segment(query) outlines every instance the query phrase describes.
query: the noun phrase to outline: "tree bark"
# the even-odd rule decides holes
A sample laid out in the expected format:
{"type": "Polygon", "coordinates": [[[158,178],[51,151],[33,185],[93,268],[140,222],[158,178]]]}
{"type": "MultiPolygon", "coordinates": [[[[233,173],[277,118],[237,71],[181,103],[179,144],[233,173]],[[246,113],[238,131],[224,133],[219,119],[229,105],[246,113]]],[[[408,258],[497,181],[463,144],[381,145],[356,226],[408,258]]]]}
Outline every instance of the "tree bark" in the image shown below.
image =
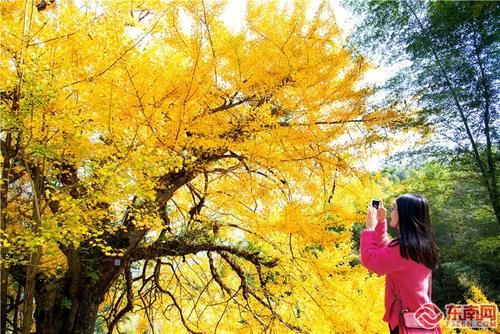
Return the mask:
{"type": "Polygon", "coordinates": [[[36,280],[36,276],[41,255],[41,246],[39,246],[35,252],[31,255],[31,260],[26,270],[26,282],[24,290],[23,316],[22,334],[30,334],[32,326],[32,318],[34,305],[33,302],[36,280]]]}
{"type": "Polygon", "coordinates": [[[92,287],[88,286],[81,286],[77,295],[70,299],[62,293],[60,293],[60,284],[55,284],[48,289],[37,291],[36,296],[37,307],[35,312],[36,330],[36,334],[93,334],[99,305],[102,300],[102,296],[97,295],[92,287]]]}
{"type": "MultiPolygon", "coordinates": [[[[9,153],[12,138],[10,133],[8,133],[4,142],[1,143],[1,154],[3,158],[0,185],[0,231],[4,231],[6,228],[6,212],[8,197],[9,178],[10,162],[10,151],[9,153]]],[[[4,261],[6,257],[6,251],[4,247],[0,247],[0,252],[0,297],[0,334],[6,334],[7,318],[7,297],[8,275],[8,268],[4,261]]]]}
{"type": "MultiPolygon", "coordinates": [[[[36,277],[42,253],[42,246],[39,244],[31,254],[30,262],[26,269],[26,277],[24,293],[23,312],[23,317],[22,334],[31,334],[33,312],[34,306],[33,302],[36,282],[36,277]]],[[[40,202],[43,183],[43,173],[40,168],[36,168],[33,175],[30,175],[30,179],[33,192],[33,222],[34,220],[33,232],[38,235],[41,222],[41,202],[40,202]]]]}
{"type": "Polygon", "coordinates": [[[103,254],[95,249],[86,248],[86,252],[82,253],[71,246],[62,248],[68,260],[68,269],[64,277],[51,281],[44,279],[41,274],[37,279],[37,284],[35,292],[36,307],[35,314],[36,334],[93,334],[100,304],[102,303],[107,292],[123,271],[126,264],[123,260],[117,266],[114,261],[110,263],[103,261],[103,254]]]}

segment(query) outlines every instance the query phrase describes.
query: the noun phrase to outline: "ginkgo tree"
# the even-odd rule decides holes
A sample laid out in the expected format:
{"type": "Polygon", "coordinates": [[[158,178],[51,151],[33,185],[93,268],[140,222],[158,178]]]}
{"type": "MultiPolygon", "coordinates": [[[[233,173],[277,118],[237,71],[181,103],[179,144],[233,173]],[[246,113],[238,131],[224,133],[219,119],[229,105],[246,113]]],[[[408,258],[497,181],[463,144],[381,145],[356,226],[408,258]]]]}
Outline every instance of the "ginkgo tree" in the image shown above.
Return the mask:
{"type": "Polygon", "coordinates": [[[95,329],[110,332],[133,323],[134,312],[152,329],[193,332],[274,330],[360,332],[375,331],[381,326],[382,282],[357,264],[351,240],[353,223],[364,219],[360,211],[377,190],[370,177],[353,166],[365,157],[355,153],[383,139],[381,127],[398,127],[409,116],[394,109],[369,109],[366,102],[373,91],[359,84],[369,65],[345,48],[331,8],[326,1],[313,10],[304,0],[284,7],[277,1],[249,2],[240,30],[229,29],[222,19],[225,1],[144,1],[8,1],[0,3],[1,59],[1,200],[2,330],[44,333],[93,333],[95,329]],[[362,136],[351,135],[355,128],[362,136]]]}

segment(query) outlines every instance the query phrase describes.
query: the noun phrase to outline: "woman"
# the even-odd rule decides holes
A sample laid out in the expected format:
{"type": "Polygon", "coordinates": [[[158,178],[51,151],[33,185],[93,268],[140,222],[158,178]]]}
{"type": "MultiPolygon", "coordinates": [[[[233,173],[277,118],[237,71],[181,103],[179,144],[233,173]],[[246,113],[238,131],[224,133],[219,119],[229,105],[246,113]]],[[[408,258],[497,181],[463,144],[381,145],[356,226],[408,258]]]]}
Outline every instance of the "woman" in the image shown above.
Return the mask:
{"type": "Polygon", "coordinates": [[[432,270],[436,268],[438,260],[437,247],[430,219],[428,201],[419,195],[405,194],[397,198],[392,208],[390,226],[399,231],[400,237],[391,241],[387,238],[386,211],[381,200],[378,210],[370,205],[366,217],[366,228],[361,232],[360,241],[360,261],[367,269],[381,275],[386,273],[385,284],[385,312],[383,320],[389,323],[390,333],[398,333],[399,329],[398,323],[401,306],[396,297],[414,313],[421,305],[432,302],[428,294],[431,283],[429,279],[432,270]]]}

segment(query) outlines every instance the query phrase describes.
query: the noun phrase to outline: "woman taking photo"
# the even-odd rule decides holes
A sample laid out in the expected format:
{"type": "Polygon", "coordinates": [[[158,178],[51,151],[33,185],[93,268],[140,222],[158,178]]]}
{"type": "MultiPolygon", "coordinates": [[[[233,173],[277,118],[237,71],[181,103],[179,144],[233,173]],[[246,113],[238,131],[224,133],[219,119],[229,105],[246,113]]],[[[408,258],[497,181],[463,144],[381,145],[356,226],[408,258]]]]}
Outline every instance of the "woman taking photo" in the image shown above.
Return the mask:
{"type": "MultiPolygon", "coordinates": [[[[366,228],[361,232],[360,241],[360,261],[367,269],[380,275],[385,274],[385,312],[383,320],[389,323],[390,334],[399,332],[399,316],[403,306],[413,313],[424,304],[432,303],[430,295],[432,281],[431,276],[432,270],[436,268],[438,260],[437,249],[429,213],[429,206],[427,200],[419,195],[405,194],[398,197],[392,207],[390,226],[399,231],[400,237],[390,241],[387,237],[386,211],[381,200],[377,210],[370,203],[366,217],[366,228]]],[[[438,326],[434,333],[441,333],[438,326]]]]}

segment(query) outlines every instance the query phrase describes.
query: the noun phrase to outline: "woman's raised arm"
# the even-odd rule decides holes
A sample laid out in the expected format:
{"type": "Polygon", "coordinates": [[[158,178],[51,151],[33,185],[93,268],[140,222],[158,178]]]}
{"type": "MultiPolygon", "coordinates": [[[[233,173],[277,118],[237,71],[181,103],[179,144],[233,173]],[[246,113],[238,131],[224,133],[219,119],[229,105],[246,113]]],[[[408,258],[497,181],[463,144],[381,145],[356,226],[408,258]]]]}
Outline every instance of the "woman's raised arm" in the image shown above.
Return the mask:
{"type": "Polygon", "coordinates": [[[365,230],[361,233],[360,240],[360,258],[361,264],[369,270],[381,275],[395,271],[402,270],[407,265],[408,261],[400,257],[399,252],[399,247],[378,247],[376,239],[377,239],[376,232],[372,230],[365,230]]]}
{"type": "Polygon", "coordinates": [[[385,219],[381,221],[378,221],[376,228],[375,226],[376,238],[377,246],[379,247],[383,247],[387,246],[390,242],[390,239],[388,239],[387,230],[387,222],[385,219]]]}

